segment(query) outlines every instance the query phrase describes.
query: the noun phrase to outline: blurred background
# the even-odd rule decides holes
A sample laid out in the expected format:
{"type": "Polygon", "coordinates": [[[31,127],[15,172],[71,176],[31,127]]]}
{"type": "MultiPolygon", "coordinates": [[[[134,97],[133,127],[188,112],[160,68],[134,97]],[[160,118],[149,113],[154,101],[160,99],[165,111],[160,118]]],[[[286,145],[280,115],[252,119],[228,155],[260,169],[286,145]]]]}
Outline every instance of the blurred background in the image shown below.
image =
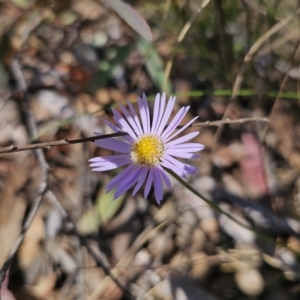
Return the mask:
{"type": "Polygon", "coordinates": [[[11,264],[1,290],[2,300],[27,299],[169,299],[238,299],[291,300],[300,298],[300,119],[300,49],[300,2],[291,0],[208,0],[126,1],[135,10],[131,16],[126,9],[117,10],[118,1],[74,0],[1,0],[0,8],[0,147],[19,146],[31,143],[90,137],[94,132],[111,133],[102,120],[112,120],[110,109],[127,99],[133,102],[144,92],[152,101],[157,92],[164,92],[177,97],[174,113],[183,106],[192,106],[183,124],[198,115],[198,122],[221,122],[200,125],[192,129],[202,131],[195,141],[205,145],[200,158],[192,163],[199,168],[199,174],[189,177],[186,186],[172,178],[173,189],[166,189],[162,203],[158,207],[151,191],[149,199],[144,199],[141,192],[133,198],[129,192],[112,202],[113,193],[105,193],[105,185],[120,170],[100,173],[90,171],[88,159],[95,156],[112,155],[110,151],[97,148],[89,142],[56,147],[36,152],[30,151],[0,154],[0,266],[7,260],[26,220],[40,199],[41,203],[11,264]],[[204,197],[216,204],[217,210],[204,201],[204,197]],[[228,124],[221,124],[225,119],[236,120],[228,124]],[[129,26],[130,20],[137,21],[129,26]]]}

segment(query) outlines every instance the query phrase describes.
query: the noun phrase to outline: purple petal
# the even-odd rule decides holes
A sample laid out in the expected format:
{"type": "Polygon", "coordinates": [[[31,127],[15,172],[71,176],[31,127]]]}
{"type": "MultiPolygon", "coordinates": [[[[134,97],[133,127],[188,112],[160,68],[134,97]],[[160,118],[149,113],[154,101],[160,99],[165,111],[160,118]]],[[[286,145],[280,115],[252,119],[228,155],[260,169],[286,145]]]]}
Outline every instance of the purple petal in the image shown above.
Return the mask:
{"type": "Polygon", "coordinates": [[[114,169],[125,165],[130,163],[130,160],[126,159],[125,159],[114,162],[107,162],[102,164],[102,166],[96,166],[92,168],[92,171],[105,171],[114,169]]]}
{"type": "Polygon", "coordinates": [[[136,111],[134,109],[132,104],[130,103],[132,102],[127,101],[128,106],[137,126],[139,130],[139,134],[143,134],[143,129],[142,129],[140,121],[137,114],[136,115],[136,111]]]}
{"type": "Polygon", "coordinates": [[[142,167],[142,171],[139,179],[138,180],[137,184],[133,191],[132,195],[135,196],[137,192],[138,192],[145,180],[147,176],[149,169],[148,167],[142,167]]]}
{"type": "Polygon", "coordinates": [[[167,154],[165,154],[164,159],[166,159],[175,166],[181,170],[186,174],[186,164],[185,164],[174,158],[174,157],[167,154]]]}
{"type": "Polygon", "coordinates": [[[97,140],[95,141],[95,145],[98,147],[106,149],[123,153],[129,153],[130,151],[130,146],[129,144],[117,139],[113,138],[107,138],[109,139],[97,140]]]}
{"type": "Polygon", "coordinates": [[[104,123],[110,127],[113,131],[118,132],[122,132],[122,130],[114,124],[107,120],[104,120],[104,123]]]}
{"type": "Polygon", "coordinates": [[[186,164],[185,165],[185,170],[187,174],[197,174],[199,170],[199,169],[193,166],[186,164]]]}
{"type": "MultiPolygon", "coordinates": [[[[104,120],[104,123],[110,127],[113,131],[118,132],[122,132],[122,130],[118,127],[109,121],[108,120],[104,120]]],[[[129,142],[131,143],[135,140],[131,137],[132,136],[126,135],[121,138],[123,138],[129,142]]]]}
{"type": "Polygon", "coordinates": [[[170,142],[167,143],[166,146],[169,147],[180,144],[192,139],[200,133],[198,132],[193,132],[191,133],[190,133],[174,140],[170,142]]]}
{"type": "Polygon", "coordinates": [[[114,119],[123,131],[127,132],[133,139],[136,139],[137,137],[136,133],[134,132],[128,123],[127,120],[125,120],[117,110],[113,108],[112,111],[114,115],[114,119]]]}
{"type": "Polygon", "coordinates": [[[152,132],[156,133],[161,122],[164,113],[166,98],[166,96],[164,92],[160,98],[160,94],[157,94],[155,101],[154,111],[153,115],[152,132]]]}
{"type": "Polygon", "coordinates": [[[163,166],[168,169],[172,170],[175,173],[184,178],[186,178],[186,173],[176,165],[175,165],[171,162],[170,162],[168,158],[170,156],[165,156],[162,161],[161,164],[163,166]]]}
{"type": "Polygon", "coordinates": [[[115,177],[106,185],[106,191],[108,192],[112,190],[115,187],[122,182],[122,180],[128,176],[134,167],[134,166],[135,165],[131,164],[128,166],[115,177]]]}
{"type": "Polygon", "coordinates": [[[128,123],[130,124],[134,131],[137,136],[138,134],[139,136],[140,132],[136,124],[134,119],[133,118],[130,114],[122,104],[119,104],[120,107],[123,113],[126,118],[128,123]]]}
{"type": "Polygon", "coordinates": [[[147,132],[148,134],[151,130],[150,123],[150,115],[148,103],[147,98],[145,94],[143,94],[142,97],[143,103],[144,101],[144,106],[146,109],[146,118],[147,128],[147,132]]]}
{"type": "Polygon", "coordinates": [[[185,164],[179,161],[173,157],[167,154],[165,154],[164,159],[167,159],[174,165],[185,172],[187,174],[193,174],[197,173],[198,169],[194,167],[187,164],[185,164]]]}
{"type": "Polygon", "coordinates": [[[123,160],[121,161],[116,162],[112,163],[114,162],[109,162],[105,163],[101,166],[96,166],[92,168],[92,171],[99,171],[99,172],[111,170],[125,165],[129,163],[128,162],[127,160],[123,160]]]}
{"type": "Polygon", "coordinates": [[[180,123],[186,114],[189,109],[189,107],[182,107],[175,116],[164,132],[162,133],[162,137],[167,138],[176,128],[180,123]]]}
{"type": "Polygon", "coordinates": [[[201,157],[197,154],[193,153],[188,153],[180,151],[174,150],[168,150],[167,149],[166,154],[177,157],[189,159],[195,159],[201,157]]]}
{"type": "Polygon", "coordinates": [[[152,187],[153,178],[154,168],[150,168],[150,169],[146,183],[146,186],[144,192],[144,198],[146,199],[150,191],[151,185],[152,187]]]}
{"type": "Polygon", "coordinates": [[[126,158],[130,158],[131,157],[127,154],[118,154],[120,155],[104,156],[100,157],[96,157],[89,159],[89,162],[94,163],[100,163],[109,161],[111,162],[126,158]]]}
{"type": "Polygon", "coordinates": [[[184,164],[171,156],[167,154],[165,154],[164,159],[166,159],[172,163],[174,165],[184,171],[185,164],[184,164]]]}
{"type": "Polygon", "coordinates": [[[90,167],[92,167],[92,171],[104,171],[114,169],[121,166],[131,163],[131,160],[128,154],[124,154],[122,155],[118,155],[102,157],[96,157],[92,159],[88,160],[91,162],[90,167]]]}
{"type": "Polygon", "coordinates": [[[154,187],[155,197],[158,204],[160,204],[161,201],[163,197],[163,189],[162,180],[158,169],[154,168],[153,170],[154,174],[154,187]]]}
{"type": "Polygon", "coordinates": [[[152,123],[151,132],[156,132],[156,126],[158,118],[160,111],[159,109],[160,105],[160,94],[157,94],[155,98],[154,105],[153,118],[152,123]]]}
{"type": "Polygon", "coordinates": [[[199,143],[184,143],[186,144],[172,145],[167,149],[174,149],[179,150],[183,152],[196,152],[200,151],[204,149],[204,145],[203,145],[199,143]]]}
{"type": "Polygon", "coordinates": [[[131,171],[129,175],[123,180],[122,181],[118,186],[115,193],[114,198],[115,199],[122,195],[124,193],[129,189],[136,183],[140,176],[142,169],[141,167],[136,167],[135,169],[131,171]]]}
{"type": "Polygon", "coordinates": [[[170,140],[176,136],[184,130],[198,118],[198,116],[194,118],[186,124],[180,129],[173,134],[174,135],[169,136],[166,140],[166,142],[170,140]]]}
{"type": "Polygon", "coordinates": [[[168,188],[171,188],[172,185],[167,173],[166,172],[166,171],[160,166],[155,167],[159,170],[161,176],[165,183],[168,188]]]}
{"type": "Polygon", "coordinates": [[[138,101],[138,103],[141,119],[142,124],[143,128],[143,133],[149,133],[148,127],[147,116],[147,111],[148,105],[146,102],[146,107],[144,102],[139,96],[138,101]]]}
{"type": "Polygon", "coordinates": [[[158,128],[157,129],[157,134],[159,134],[160,135],[164,129],[169,119],[173,109],[176,97],[170,97],[165,111],[163,115],[163,117],[160,123],[158,128]]]}

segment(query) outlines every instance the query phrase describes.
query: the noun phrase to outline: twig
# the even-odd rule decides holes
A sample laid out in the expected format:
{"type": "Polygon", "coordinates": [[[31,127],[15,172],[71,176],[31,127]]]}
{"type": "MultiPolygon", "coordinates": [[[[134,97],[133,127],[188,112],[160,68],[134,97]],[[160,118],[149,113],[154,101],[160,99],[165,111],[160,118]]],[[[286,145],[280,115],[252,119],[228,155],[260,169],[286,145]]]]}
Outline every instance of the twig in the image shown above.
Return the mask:
{"type": "MultiPolygon", "coordinates": [[[[289,76],[289,73],[293,65],[293,63],[295,60],[300,49],[300,40],[295,48],[294,52],[290,61],[289,67],[287,69],[285,75],[283,79],[279,90],[275,99],[273,103],[270,111],[269,116],[270,117],[274,111],[275,106],[281,96],[282,92],[287,81],[289,76]]],[[[267,131],[269,127],[268,124],[267,124],[264,129],[262,135],[262,141],[264,141],[266,137],[267,131]]]]}
{"type": "Polygon", "coordinates": [[[232,59],[233,55],[232,50],[232,46],[230,45],[230,41],[227,37],[226,31],[226,27],[228,26],[226,23],[226,18],[223,6],[222,0],[214,0],[213,5],[214,9],[213,10],[215,14],[216,26],[219,43],[218,44],[217,50],[218,58],[223,79],[224,79],[227,84],[229,78],[228,77],[229,71],[232,64],[232,59]]]}
{"type": "Polygon", "coordinates": [[[246,49],[249,49],[251,45],[252,25],[252,11],[249,6],[246,0],[242,0],[241,3],[243,7],[245,10],[246,15],[245,18],[245,23],[246,41],[246,49]]]}
{"type": "Polygon", "coordinates": [[[190,19],[187,21],[181,30],[178,36],[175,44],[173,48],[174,50],[167,62],[166,67],[164,72],[163,85],[164,89],[167,85],[167,83],[173,66],[173,62],[176,55],[176,48],[183,40],[190,29],[192,25],[196,19],[199,13],[207,6],[210,1],[211,0],[203,0],[200,6],[190,19]]]}
{"type": "Polygon", "coordinates": [[[227,212],[223,209],[216,203],[212,200],[211,200],[203,194],[196,189],[190,184],[172,171],[171,170],[167,170],[170,175],[171,175],[180,183],[186,188],[194,194],[205,202],[212,208],[217,212],[231,220],[242,227],[254,233],[258,236],[266,238],[268,240],[273,243],[276,243],[273,238],[268,237],[245,224],[241,221],[233,217],[231,213],[227,212]]]}
{"type": "MultiPolygon", "coordinates": [[[[261,36],[252,46],[249,50],[244,59],[235,80],[231,97],[229,102],[223,115],[223,119],[227,118],[240,89],[243,81],[244,74],[249,64],[252,60],[255,55],[264,43],[273,35],[285,26],[295,18],[300,12],[299,8],[297,11],[289,15],[285,18],[276,24],[261,36]]],[[[223,130],[223,126],[220,126],[215,134],[214,141],[214,145],[216,145],[216,142],[219,138],[223,130]]]]}
{"type": "Polygon", "coordinates": [[[65,139],[54,141],[41,143],[37,143],[28,145],[20,146],[16,146],[12,145],[4,148],[0,148],[0,154],[15,152],[25,151],[37,149],[49,149],[53,146],[59,146],[75,144],[92,141],[93,142],[97,140],[114,137],[123,136],[128,134],[124,132],[119,132],[117,133],[109,134],[105,135],[83,138],[71,140],[65,139]]]}
{"type": "Polygon", "coordinates": [[[223,202],[227,203],[233,206],[241,208],[247,218],[251,220],[255,228],[256,228],[271,236],[277,235],[284,236],[294,236],[298,238],[300,237],[300,224],[298,220],[291,218],[280,216],[278,216],[268,209],[259,203],[255,202],[252,202],[238,196],[231,194],[224,190],[216,188],[211,193],[211,195],[217,205],[223,202]]]}
{"type": "Polygon", "coordinates": [[[219,189],[210,190],[210,196],[208,197],[201,193],[190,184],[172,171],[167,170],[174,178],[186,188],[205,202],[217,212],[231,220],[237,224],[253,233],[258,237],[273,244],[276,244],[284,247],[294,253],[298,254],[300,253],[296,252],[283,242],[277,240],[271,235],[284,235],[282,236],[291,235],[300,238],[300,224],[297,220],[290,218],[285,218],[277,216],[257,203],[250,202],[244,199],[226,192],[219,189]],[[227,203],[233,206],[237,206],[241,207],[244,213],[254,224],[254,228],[247,225],[241,220],[238,219],[231,214],[220,207],[220,203],[227,203]]]}
{"type": "Polygon", "coordinates": [[[62,214],[62,215],[66,222],[68,222],[72,227],[71,231],[79,240],[81,245],[85,246],[90,255],[94,258],[95,261],[97,266],[102,268],[107,276],[111,278],[123,291],[126,297],[126,299],[132,299],[132,296],[128,289],[122,285],[122,283],[117,279],[115,275],[113,275],[111,271],[107,265],[105,263],[96,253],[89,244],[87,240],[84,236],[80,234],[75,223],[63,206],[61,204],[55,195],[51,190],[48,190],[47,195],[49,197],[53,204],[57,206],[62,214]]]}
{"type": "MultiPolygon", "coordinates": [[[[12,145],[4,148],[0,148],[0,154],[32,150],[37,149],[49,149],[53,146],[58,146],[69,145],[87,142],[93,142],[97,140],[115,137],[124,136],[128,134],[125,132],[119,132],[110,134],[103,135],[90,137],[71,140],[65,139],[55,141],[40,143],[31,144],[22,146],[16,146],[12,145]]],[[[243,118],[234,120],[228,119],[221,120],[215,121],[208,121],[199,123],[195,123],[189,127],[206,126],[219,126],[223,124],[240,124],[248,122],[269,122],[269,118],[263,117],[261,118],[243,118]]],[[[180,127],[178,125],[178,130],[180,127]]]]}
{"type": "MultiPolygon", "coordinates": [[[[124,293],[125,299],[132,299],[132,296],[129,290],[125,287],[112,275],[110,270],[89,245],[86,239],[78,231],[74,222],[59,202],[51,190],[48,189],[47,180],[48,182],[48,165],[42,149],[49,147],[46,142],[40,144],[28,145],[29,148],[11,146],[6,148],[6,149],[10,148],[8,152],[15,152],[14,148],[21,149],[16,151],[34,150],[42,170],[42,174],[37,195],[22,228],[20,235],[13,248],[8,258],[0,270],[0,291],[6,275],[6,273],[10,266],[16,254],[24,239],[25,235],[35,216],[41,204],[45,194],[51,198],[60,209],[65,219],[72,224],[73,232],[79,239],[80,243],[84,245],[95,260],[98,266],[102,268],[107,276],[108,276],[121,288],[124,293]],[[40,145],[39,148],[35,146],[40,145]]],[[[17,60],[13,60],[11,66],[11,71],[17,82],[19,90],[23,93],[23,97],[26,107],[25,111],[26,125],[31,136],[37,136],[38,133],[36,124],[30,108],[30,98],[27,89],[26,83],[22,73],[21,68],[17,60]]],[[[92,141],[103,138],[102,136],[93,137],[70,141],[66,140],[55,141],[51,146],[66,145],[85,142],[83,141],[92,141]]],[[[114,136],[120,136],[128,134],[120,132],[112,135],[114,136]]],[[[106,138],[112,136],[106,134],[106,138]]],[[[0,300],[1,300],[1,293],[0,295],[0,300]]]]}
{"type": "Polygon", "coordinates": [[[199,123],[195,123],[190,127],[203,126],[216,126],[216,127],[227,124],[240,124],[248,122],[269,122],[269,118],[265,117],[259,118],[255,117],[251,117],[249,118],[244,118],[232,120],[228,118],[223,120],[213,121],[208,121],[199,123]]]}
{"type": "MultiPolygon", "coordinates": [[[[30,210],[22,228],[20,235],[11,251],[8,259],[4,263],[0,271],[0,291],[6,275],[7,270],[9,269],[14,258],[25,237],[25,235],[35,216],[42,202],[43,196],[47,191],[48,169],[48,165],[44,157],[44,155],[41,149],[36,149],[35,153],[39,162],[41,166],[42,171],[41,180],[39,185],[37,194],[33,202],[30,210]]],[[[25,80],[22,73],[20,66],[17,60],[13,59],[10,66],[12,73],[16,80],[18,85],[18,89],[23,93],[23,97],[26,107],[27,108],[25,112],[26,116],[26,121],[29,131],[33,134],[37,133],[37,129],[35,124],[34,119],[29,108],[29,97],[25,80]]],[[[1,293],[0,298],[1,300],[1,293]]]]}

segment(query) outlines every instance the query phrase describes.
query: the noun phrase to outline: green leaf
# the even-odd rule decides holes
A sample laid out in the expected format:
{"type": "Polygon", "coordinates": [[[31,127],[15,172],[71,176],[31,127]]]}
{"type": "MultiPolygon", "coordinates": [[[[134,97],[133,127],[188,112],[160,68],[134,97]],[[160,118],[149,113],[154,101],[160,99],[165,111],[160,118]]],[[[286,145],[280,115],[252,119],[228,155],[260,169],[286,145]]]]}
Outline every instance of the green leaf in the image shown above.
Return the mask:
{"type": "Polygon", "coordinates": [[[113,201],[114,191],[112,191],[108,193],[106,193],[104,189],[103,189],[98,197],[96,205],[98,214],[101,224],[104,224],[112,218],[116,213],[119,209],[122,204],[125,197],[125,193],[118,198],[114,200],[113,201]]]}
{"type": "Polygon", "coordinates": [[[153,44],[147,41],[140,39],[139,39],[137,43],[137,48],[139,52],[145,59],[145,65],[148,72],[150,76],[159,89],[169,94],[171,93],[171,85],[169,80],[165,80],[165,76],[164,65],[162,60],[155,48],[153,44]]]}
{"type": "Polygon", "coordinates": [[[112,8],[124,21],[143,37],[148,41],[152,41],[153,39],[153,35],[151,30],[146,21],[129,5],[119,0],[103,0],[106,4],[112,8]]]}
{"type": "Polygon", "coordinates": [[[83,234],[89,234],[94,232],[101,226],[105,224],[113,217],[114,217],[117,212],[123,203],[125,198],[125,194],[121,195],[120,197],[113,201],[114,191],[106,193],[104,188],[102,188],[98,196],[95,206],[91,209],[83,214],[83,215],[79,221],[78,227],[79,231],[83,234]]]}
{"type": "Polygon", "coordinates": [[[24,9],[25,8],[31,7],[29,6],[33,3],[32,2],[31,0],[12,0],[12,3],[19,7],[24,9]]]}
{"type": "Polygon", "coordinates": [[[78,229],[80,233],[85,234],[90,234],[94,232],[98,229],[99,219],[97,213],[97,212],[94,208],[84,213],[79,221],[78,225],[78,229]]]}
{"type": "Polygon", "coordinates": [[[97,89],[105,86],[110,78],[113,71],[115,67],[122,65],[124,65],[126,60],[130,52],[130,47],[126,45],[127,46],[123,46],[115,48],[111,48],[99,65],[99,70],[100,71],[95,74],[95,81],[97,89]]]}
{"type": "Polygon", "coordinates": [[[68,25],[67,26],[72,24],[76,21],[77,17],[73,12],[69,10],[64,10],[66,11],[61,12],[59,16],[60,16],[61,21],[64,25],[68,25]]]}

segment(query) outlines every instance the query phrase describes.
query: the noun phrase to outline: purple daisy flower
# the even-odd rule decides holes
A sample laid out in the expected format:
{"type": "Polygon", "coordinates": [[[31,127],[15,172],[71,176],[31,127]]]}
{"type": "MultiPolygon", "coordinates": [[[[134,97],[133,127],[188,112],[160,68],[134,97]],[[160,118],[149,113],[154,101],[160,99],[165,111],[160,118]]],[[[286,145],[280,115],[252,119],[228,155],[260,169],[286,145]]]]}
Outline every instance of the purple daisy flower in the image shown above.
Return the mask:
{"type": "Polygon", "coordinates": [[[116,188],[114,196],[115,199],[134,186],[133,196],[138,192],[145,182],[144,196],[146,199],[153,184],[154,186],[155,197],[158,205],[163,197],[163,181],[169,189],[172,185],[165,169],[169,169],[184,178],[189,174],[195,174],[198,169],[190,165],[181,162],[173,157],[192,159],[200,156],[193,153],[204,149],[204,145],[197,143],[185,143],[199,134],[199,131],[190,133],[178,138],[174,139],[177,136],[191,124],[197,117],[193,119],[177,131],[176,129],[188,111],[190,107],[182,107],[168,125],[167,124],[173,109],[175,101],[175,97],[170,97],[167,103],[165,94],[157,94],[154,104],[153,117],[151,121],[147,99],[145,95],[138,99],[139,116],[132,105],[128,100],[127,102],[129,110],[120,103],[120,108],[124,116],[122,116],[114,107],[112,110],[117,126],[108,121],[104,121],[110,128],[116,132],[125,132],[129,134],[122,137],[105,139],[96,141],[94,145],[103,148],[121,153],[113,156],[96,157],[89,160],[92,171],[105,171],[128,165],[128,166],[108,183],[106,188],[108,192],[116,188]]]}

